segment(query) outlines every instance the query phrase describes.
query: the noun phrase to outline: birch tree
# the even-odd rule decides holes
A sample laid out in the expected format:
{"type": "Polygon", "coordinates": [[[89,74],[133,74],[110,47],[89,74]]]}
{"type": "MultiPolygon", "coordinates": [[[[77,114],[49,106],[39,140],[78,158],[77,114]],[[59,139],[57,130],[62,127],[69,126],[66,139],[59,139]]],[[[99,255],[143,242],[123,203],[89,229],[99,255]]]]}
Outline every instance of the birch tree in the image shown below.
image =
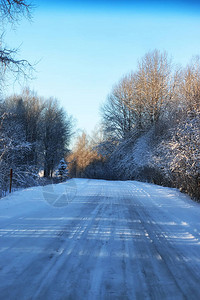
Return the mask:
{"type": "Polygon", "coordinates": [[[200,57],[196,55],[192,60],[190,64],[183,70],[182,75],[182,80],[180,86],[180,97],[183,101],[187,111],[199,111],[200,109],[200,57]]]}
{"type": "Polygon", "coordinates": [[[171,61],[168,57],[166,52],[161,53],[160,51],[156,50],[148,53],[138,62],[138,70],[136,73],[136,92],[137,96],[145,105],[145,112],[144,110],[146,120],[150,125],[155,124],[165,113],[169,105],[173,98],[175,85],[172,70],[172,66],[171,61]]]}

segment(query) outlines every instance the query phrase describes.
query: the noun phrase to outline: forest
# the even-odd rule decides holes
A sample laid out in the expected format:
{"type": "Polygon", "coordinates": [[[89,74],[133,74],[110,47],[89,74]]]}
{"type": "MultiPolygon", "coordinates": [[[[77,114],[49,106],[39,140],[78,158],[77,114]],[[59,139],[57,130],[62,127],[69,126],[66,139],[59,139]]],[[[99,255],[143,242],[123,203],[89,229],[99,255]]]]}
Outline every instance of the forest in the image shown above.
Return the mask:
{"type": "Polygon", "coordinates": [[[79,137],[72,153],[67,158],[71,161],[70,168],[71,176],[120,180],[135,180],[151,182],[157,184],[177,188],[198,200],[200,199],[200,60],[198,56],[193,57],[190,63],[185,67],[176,66],[166,52],[155,50],[144,55],[138,62],[137,69],[121,78],[111,91],[101,109],[102,122],[98,131],[90,138],[85,132],[79,137]]]}
{"type": "Polygon", "coordinates": [[[0,143],[0,164],[1,168],[0,179],[0,185],[3,194],[7,191],[9,183],[9,170],[13,169],[13,186],[18,187],[25,187],[33,185],[46,183],[44,179],[52,177],[54,172],[60,161],[67,153],[73,127],[73,122],[71,117],[67,115],[56,99],[43,99],[27,89],[20,95],[16,95],[4,100],[0,104],[0,113],[1,117],[0,132],[1,136],[0,143]]]}

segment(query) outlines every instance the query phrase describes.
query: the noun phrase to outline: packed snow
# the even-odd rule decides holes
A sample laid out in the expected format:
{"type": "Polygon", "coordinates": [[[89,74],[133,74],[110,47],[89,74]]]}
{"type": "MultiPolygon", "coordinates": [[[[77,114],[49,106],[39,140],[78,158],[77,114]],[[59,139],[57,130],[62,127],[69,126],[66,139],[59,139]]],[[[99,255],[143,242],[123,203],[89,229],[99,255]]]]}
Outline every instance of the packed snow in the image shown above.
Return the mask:
{"type": "Polygon", "coordinates": [[[50,185],[43,187],[36,187],[16,192],[7,197],[0,200],[0,299],[46,299],[50,300],[65,299],[124,299],[200,299],[200,205],[194,202],[187,196],[174,189],[166,188],[150,184],[133,181],[114,181],[75,179],[56,185],[50,185]]]}

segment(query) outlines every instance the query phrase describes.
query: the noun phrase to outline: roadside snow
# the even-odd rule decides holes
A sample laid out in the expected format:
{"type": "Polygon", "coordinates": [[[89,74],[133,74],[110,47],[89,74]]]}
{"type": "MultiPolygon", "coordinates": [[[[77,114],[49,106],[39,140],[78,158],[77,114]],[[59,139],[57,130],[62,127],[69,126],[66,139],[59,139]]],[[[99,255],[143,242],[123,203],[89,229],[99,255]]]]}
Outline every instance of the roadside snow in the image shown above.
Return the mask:
{"type": "Polygon", "coordinates": [[[194,202],[187,196],[174,189],[165,188],[150,184],[131,181],[120,182],[97,180],[76,179],[65,183],[43,187],[36,187],[16,192],[0,201],[0,299],[120,299],[200,299],[200,205],[194,202]]]}

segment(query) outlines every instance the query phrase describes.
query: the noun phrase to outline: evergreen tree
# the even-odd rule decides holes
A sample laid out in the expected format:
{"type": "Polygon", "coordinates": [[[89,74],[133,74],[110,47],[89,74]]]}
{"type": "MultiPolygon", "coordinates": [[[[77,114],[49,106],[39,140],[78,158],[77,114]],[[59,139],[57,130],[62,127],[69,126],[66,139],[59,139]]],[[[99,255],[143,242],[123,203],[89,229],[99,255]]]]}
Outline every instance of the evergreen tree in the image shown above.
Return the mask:
{"type": "Polygon", "coordinates": [[[59,164],[57,173],[59,177],[61,180],[61,181],[67,178],[68,174],[67,165],[64,159],[65,158],[61,159],[59,164]]]}

